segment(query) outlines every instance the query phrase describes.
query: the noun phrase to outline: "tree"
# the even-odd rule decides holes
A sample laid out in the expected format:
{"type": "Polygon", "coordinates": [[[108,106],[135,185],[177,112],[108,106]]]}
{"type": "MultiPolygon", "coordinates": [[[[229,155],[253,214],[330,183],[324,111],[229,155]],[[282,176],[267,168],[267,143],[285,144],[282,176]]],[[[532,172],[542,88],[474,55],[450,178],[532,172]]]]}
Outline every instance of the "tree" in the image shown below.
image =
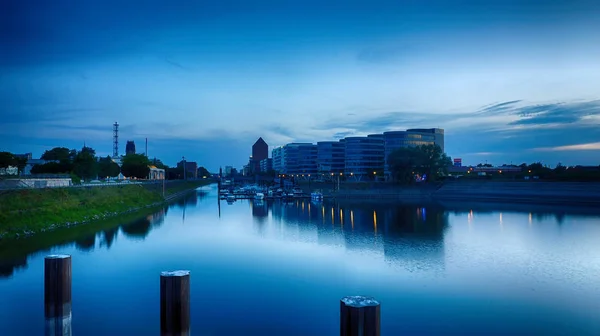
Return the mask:
{"type": "Polygon", "coordinates": [[[163,163],[160,159],[154,158],[151,162],[152,165],[160,169],[165,169],[169,168],[168,166],[163,163]]]}
{"type": "Polygon", "coordinates": [[[132,178],[132,177],[139,178],[143,179],[148,177],[150,169],[149,167],[150,163],[148,159],[145,155],[141,154],[129,154],[124,157],[122,162],[121,171],[124,176],[132,178]]]}
{"type": "Polygon", "coordinates": [[[46,151],[42,154],[41,159],[48,161],[58,161],[62,163],[65,162],[73,162],[77,154],[77,150],[71,150],[67,148],[63,147],[56,147],[46,151]]]}
{"type": "Polygon", "coordinates": [[[204,167],[202,166],[198,168],[198,177],[205,177],[203,176],[209,177],[211,175],[210,172],[204,167]]]}
{"type": "Polygon", "coordinates": [[[6,168],[10,166],[15,166],[18,164],[17,159],[12,153],[8,152],[0,152],[0,168],[6,168]]]}
{"type": "Polygon", "coordinates": [[[446,172],[448,166],[452,164],[451,159],[443,153],[440,147],[436,145],[423,145],[415,147],[403,147],[396,150],[389,154],[387,160],[389,168],[392,174],[392,178],[396,181],[406,183],[410,183],[414,182],[414,174],[426,175],[426,179],[430,181],[434,180],[446,172]]]}
{"type": "Polygon", "coordinates": [[[390,172],[394,181],[402,183],[410,183],[414,182],[414,169],[418,164],[418,155],[416,147],[401,147],[391,152],[387,159],[390,172]]]}
{"type": "Polygon", "coordinates": [[[439,176],[447,173],[447,168],[452,165],[451,159],[442,151],[440,146],[436,145],[422,145],[415,148],[418,156],[418,161],[419,165],[414,169],[423,175],[426,175],[427,182],[428,181],[436,180],[439,176]]]}
{"type": "Polygon", "coordinates": [[[98,163],[95,156],[95,150],[89,147],[83,147],[81,151],[77,152],[73,164],[73,172],[78,176],[83,179],[87,180],[92,179],[97,177],[98,171],[98,163]]]}
{"type": "Polygon", "coordinates": [[[103,177],[114,177],[118,176],[120,172],[120,168],[117,163],[116,163],[112,160],[110,156],[108,156],[104,158],[100,158],[98,164],[98,176],[103,177]]]}

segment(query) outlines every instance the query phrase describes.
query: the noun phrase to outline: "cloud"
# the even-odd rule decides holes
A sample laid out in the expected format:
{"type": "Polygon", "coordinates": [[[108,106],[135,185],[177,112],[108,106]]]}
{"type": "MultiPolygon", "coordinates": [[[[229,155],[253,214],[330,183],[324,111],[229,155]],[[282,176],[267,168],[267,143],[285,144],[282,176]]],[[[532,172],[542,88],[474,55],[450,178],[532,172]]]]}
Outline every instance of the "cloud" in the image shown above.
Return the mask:
{"type": "Polygon", "coordinates": [[[569,145],[553,147],[546,147],[536,148],[533,150],[538,151],[580,151],[599,150],[600,152],[600,142],[595,142],[593,143],[587,143],[583,144],[569,145]]]}

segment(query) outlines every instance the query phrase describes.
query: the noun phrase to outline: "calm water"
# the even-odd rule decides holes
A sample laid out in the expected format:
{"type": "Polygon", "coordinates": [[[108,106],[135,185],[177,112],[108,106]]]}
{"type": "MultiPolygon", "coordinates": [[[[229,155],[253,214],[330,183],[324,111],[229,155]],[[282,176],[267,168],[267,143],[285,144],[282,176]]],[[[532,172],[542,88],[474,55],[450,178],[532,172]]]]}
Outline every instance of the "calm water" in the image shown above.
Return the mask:
{"type": "Polygon", "coordinates": [[[159,273],[164,270],[191,269],[192,333],[206,335],[338,335],[339,299],[346,295],[371,295],[382,301],[382,330],[384,335],[429,334],[486,334],[600,335],[600,217],[587,210],[562,210],[558,213],[530,206],[521,206],[517,209],[499,205],[421,206],[374,203],[337,203],[312,204],[308,202],[254,204],[250,201],[239,201],[230,206],[222,200],[220,209],[213,187],[150,216],[120,226],[82,234],[55,247],[51,238],[20,242],[21,253],[0,249],[0,335],[43,335],[43,257],[51,253],[71,254],[73,266],[73,327],[75,335],[153,335],[159,332],[159,273]]]}

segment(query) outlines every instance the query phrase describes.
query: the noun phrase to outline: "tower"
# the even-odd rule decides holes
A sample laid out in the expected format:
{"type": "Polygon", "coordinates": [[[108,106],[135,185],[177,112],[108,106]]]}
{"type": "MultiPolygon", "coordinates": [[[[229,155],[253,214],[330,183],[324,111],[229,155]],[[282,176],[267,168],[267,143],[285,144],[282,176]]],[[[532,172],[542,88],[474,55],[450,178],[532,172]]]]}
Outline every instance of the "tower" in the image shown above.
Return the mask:
{"type": "Polygon", "coordinates": [[[119,125],[116,121],[113,125],[113,157],[116,158],[119,156],[118,145],[118,129],[119,125]]]}

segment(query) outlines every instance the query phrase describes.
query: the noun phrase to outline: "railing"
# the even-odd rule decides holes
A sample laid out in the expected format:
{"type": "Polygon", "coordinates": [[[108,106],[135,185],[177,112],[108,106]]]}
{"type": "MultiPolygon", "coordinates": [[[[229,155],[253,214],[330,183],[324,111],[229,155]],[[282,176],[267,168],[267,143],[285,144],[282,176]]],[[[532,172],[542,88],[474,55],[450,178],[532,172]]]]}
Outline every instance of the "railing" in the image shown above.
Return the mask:
{"type": "MultiPolygon", "coordinates": [[[[71,335],[72,317],[71,294],[72,282],[71,278],[72,272],[71,255],[47,255],[44,262],[44,290],[45,324],[46,336],[71,335]]],[[[191,322],[190,317],[190,270],[161,272],[160,277],[160,295],[159,299],[160,311],[160,335],[189,335],[191,322]]],[[[348,296],[340,299],[340,336],[358,335],[371,336],[380,336],[380,303],[373,298],[361,296],[348,296]]]]}

